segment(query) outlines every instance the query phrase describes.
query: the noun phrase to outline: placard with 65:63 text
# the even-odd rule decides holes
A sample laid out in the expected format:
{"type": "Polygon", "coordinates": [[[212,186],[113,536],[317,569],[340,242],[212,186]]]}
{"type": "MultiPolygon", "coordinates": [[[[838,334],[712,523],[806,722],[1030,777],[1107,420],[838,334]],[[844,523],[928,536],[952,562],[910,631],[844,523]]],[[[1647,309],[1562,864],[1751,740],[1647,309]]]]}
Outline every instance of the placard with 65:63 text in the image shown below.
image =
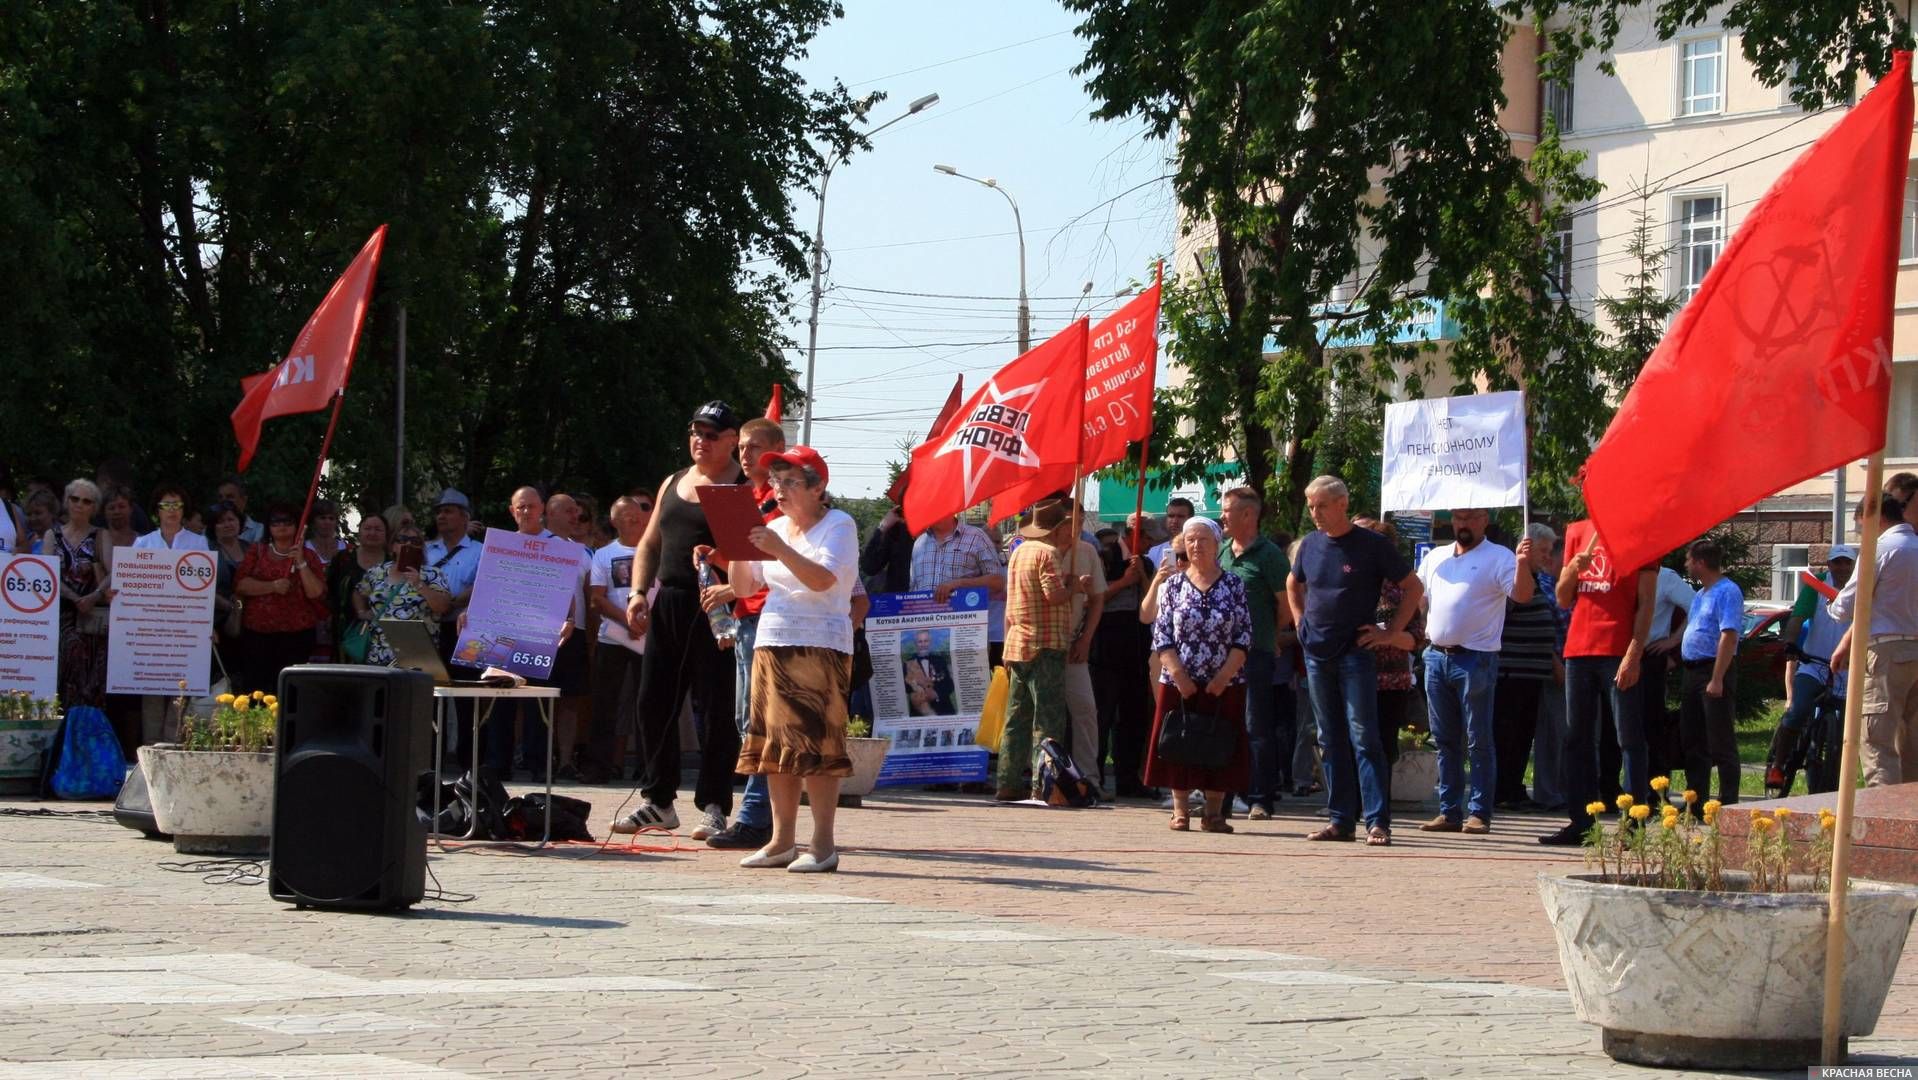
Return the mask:
{"type": "Polygon", "coordinates": [[[495,667],[531,678],[551,678],[562,628],[572,613],[574,593],[579,589],[587,557],[585,548],[574,542],[550,536],[542,537],[488,528],[463,630],[454,648],[453,662],[475,668],[495,667]]]}
{"type": "Polygon", "coordinates": [[[114,550],[111,585],[115,592],[110,609],[107,674],[107,693],[202,696],[208,692],[216,571],[213,553],[203,550],[132,549],[123,547],[114,550]]]}

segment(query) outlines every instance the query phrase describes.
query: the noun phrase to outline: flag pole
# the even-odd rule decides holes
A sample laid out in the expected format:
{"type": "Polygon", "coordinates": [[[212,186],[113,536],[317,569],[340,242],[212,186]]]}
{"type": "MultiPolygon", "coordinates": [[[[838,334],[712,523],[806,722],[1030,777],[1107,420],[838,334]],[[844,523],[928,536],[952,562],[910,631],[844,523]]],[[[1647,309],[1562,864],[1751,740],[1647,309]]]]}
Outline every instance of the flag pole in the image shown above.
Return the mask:
{"type": "Polygon", "coordinates": [[[330,446],[338,422],[343,401],[343,388],[335,393],[333,400],[333,407],[313,475],[301,514],[296,534],[296,538],[299,543],[304,544],[304,532],[317,491],[324,465],[330,451],[330,446]]]}
{"type": "Polygon", "coordinates": [[[1149,429],[1142,438],[1139,459],[1139,476],[1135,496],[1135,504],[1131,534],[1131,555],[1136,558],[1144,553],[1140,549],[1141,532],[1143,523],[1143,507],[1146,489],[1147,466],[1151,433],[1149,429]]]}
{"type": "Polygon", "coordinates": [[[1843,741],[1838,773],[1838,796],[1828,900],[1821,1063],[1839,1066],[1845,1059],[1843,992],[1846,937],[1845,921],[1856,780],[1859,761],[1864,683],[1876,579],[1876,556],[1880,527],[1878,507],[1883,492],[1883,446],[1869,457],[1863,498],[1865,511],[1859,523],[1860,539],[1856,573],[1857,584],[1848,655],[1852,684],[1845,697],[1843,741]]]}

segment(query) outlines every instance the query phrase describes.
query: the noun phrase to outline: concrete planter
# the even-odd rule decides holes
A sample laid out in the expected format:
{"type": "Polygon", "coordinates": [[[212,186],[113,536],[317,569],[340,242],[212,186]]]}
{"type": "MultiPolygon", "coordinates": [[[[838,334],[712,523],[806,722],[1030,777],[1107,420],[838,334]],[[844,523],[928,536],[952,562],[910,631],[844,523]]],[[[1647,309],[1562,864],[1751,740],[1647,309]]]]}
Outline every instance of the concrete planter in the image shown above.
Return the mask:
{"type": "Polygon", "coordinates": [[[1392,770],[1391,798],[1394,803],[1421,803],[1433,798],[1438,778],[1437,751],[1429,749],[1402,750],[1392,770]]]}
{"type": "MultiPolygon", "coordinates": [[[[1539,876],[1543,905],[1556,933],[1562,967],[1578,1018],[1601,1027],[1604,1050],[1616,1060],[1652,1066],[1730,1069],[1795,1069],[1819,1062],[1824,973],[1826,897],[1823,893],[1717,893],[1609,884],[1592,875],[1539,876]]],[[[1846,1037],[1870,1035],[1880,1014],[1918,902],[1918,889],[1855,880],[1848,900],[1844,1006],[1846,1037]]],[[[1728,883],[1744,884],[1744,874],[1727,874],[1728,883]]]]}
{"type": "Polygon", "coordinates": [[[267,854],[270,846],[270,827],[274,787],[274,753],[187,751],[160,745],[139,747],[139,762],[147,783],[158,830],[172,835],[175,849],[184,854],[267,854]]]}
{"type": "Polygon", "coordinates": [[[0,720],[0,793],[30,793],[37,788],[46,753],[60,722],[58,717],[42,720],[0,720]]]}
{"type": "Polygon", "coordinates": [[[854,770],[853,775],[842,781],[840,806],[860,806],[865,795],[873,791],[891,744],[889,739],[848,737],[846,741],[854,770]]]}

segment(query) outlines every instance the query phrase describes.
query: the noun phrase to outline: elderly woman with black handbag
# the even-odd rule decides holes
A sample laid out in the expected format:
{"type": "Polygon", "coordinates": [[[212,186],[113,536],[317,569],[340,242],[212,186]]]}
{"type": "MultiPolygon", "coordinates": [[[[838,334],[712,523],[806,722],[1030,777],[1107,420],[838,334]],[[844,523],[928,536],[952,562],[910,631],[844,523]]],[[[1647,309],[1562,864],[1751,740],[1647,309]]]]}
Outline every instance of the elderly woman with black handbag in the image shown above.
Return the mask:
{"type": "Polygon", "coordinates": [[[1188,793],[1195,789],[1204,791],[1203,831],[1232,833],[1224,816],[1225,793],[1245,790],[1249,780],[1249,748],[1244,721],[1244,666],[1251,643],[1251,623],[1243,582],[1220,566],[1221,533],[1216,523],[1195,516],[1182,530],[1186,559],[1182,570],[1164,579],[1158,594],[1151,646],[1162,662],[1144,783],[1172,789],[1171,830],[1188,831],[1188,793]]]}

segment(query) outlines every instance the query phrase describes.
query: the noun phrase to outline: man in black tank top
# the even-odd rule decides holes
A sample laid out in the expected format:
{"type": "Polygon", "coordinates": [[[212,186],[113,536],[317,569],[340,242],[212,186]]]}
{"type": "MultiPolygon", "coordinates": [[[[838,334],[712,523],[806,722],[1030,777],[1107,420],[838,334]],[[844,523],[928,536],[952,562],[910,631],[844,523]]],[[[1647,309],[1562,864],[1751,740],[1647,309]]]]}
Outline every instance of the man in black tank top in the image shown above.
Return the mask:
{"type": "Polygon", "coordinates": [[[719,648],[700,604],[700,589],[692,550],[715,542],[694,489],[703,484],[738,484],[745,478],[735,458],[741,421],[728,404],[716,400],[700,407],[691,418],[688,434],[692,466],[667,478],[657,491],[656,510],[635,553],[628,611],[629,629],[646,635],[637,704],[641,756],[640,775],[642,802],[637,810],[612,824],[615,833],[678,828],[679,818],[673,806],[680,776],[679,714],[689,690],[693,694],[700,720],[701,764],[693,802],[722,829],[732,808],[734,767],[741,742],[733,720],[735,671],[732,656],[719,648]],[[650,607],[645,594],[656,581],[659,589],[650,607]]]}

